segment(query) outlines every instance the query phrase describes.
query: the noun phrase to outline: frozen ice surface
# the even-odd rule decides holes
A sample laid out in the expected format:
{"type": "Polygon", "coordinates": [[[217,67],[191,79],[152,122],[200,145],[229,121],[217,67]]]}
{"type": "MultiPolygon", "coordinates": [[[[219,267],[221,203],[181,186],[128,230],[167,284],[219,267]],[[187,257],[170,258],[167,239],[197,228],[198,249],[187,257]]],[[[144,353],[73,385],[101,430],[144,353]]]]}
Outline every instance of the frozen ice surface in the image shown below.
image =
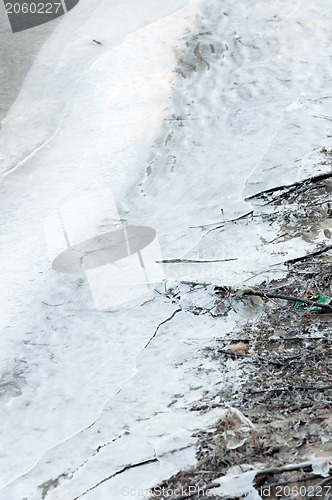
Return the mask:
{"type": "Polygon", "coordinates": [[[239,475],[227,474],[226,476],[222,477],[217,480],[221,485],[220,487],[214,490],[214,493],[219,494],[223,496],[230,496],[243,495],[250,500],[261,499],[261,497],[255,489],[253,485],[253,481],[255,477],[257,471],[249,471],[239,475]]]}
{"type": "MultiPolygon", "coordinates": [[[[74,499],[84,493],[87,499],[121,499],[123,485],[147,488],[194,461],[192,431],[217,419],[223,410],[219,407],[204,415],[188,411],[192,404],[205,397],[206,386],[215,400],[214,382],[221,379],[216,365],[199,352],[211,340],[233,329],[235,317],[217,321],[209,316],[196,316],[166,300],[153,288],[140,298],[107,310],[96,310],[93,293],[85,274],[60,274],[51,268],[44,222],[61,207],[104,190],[111,189],[122,223],[152,227],[156,231],[163,259],[174,260],[163,266],[170,291],[182,280],[235,284],[305,251],[311,245],[300,238],[272,244],[280,229],[275,223],[268,229],[256,223],[225,224],[218,232],[201,228],[246,213],[252,209],[245,197],[275,185],[290,183],[327,170],[318,152],[331,132],[330,57],[329,1],[323,0],[305,6],[280,0],[268,4],[255,0],[249,6],[240,1],[216,2],[133,0],[81,0],[78,6],[63,17],[37,57],[14,104],[3,121],[0,136],[1,205],[0,224],[2,331],[0,404],[1,436],[0,461],[1,499],[74,499]],[[128,465],[149,462],[137,468],[123,470],[128,465]]],[[[238,382],[243,372],[229,363],[224,381],[238,382]]],[[[96,235],[100,234],[114,222],[102,216],[93,222],[96,235]]],[[[83,235],[88,216],[77,213],[77,234],[83,235]]],[[[182,289],[182,307],[190,304],[191,294],[182,289]]],[[[200,302],[210,300],[209,292],[201,293],[200,302]]],[[[315,242],[324,241],[321,233],[315,242]]]]}

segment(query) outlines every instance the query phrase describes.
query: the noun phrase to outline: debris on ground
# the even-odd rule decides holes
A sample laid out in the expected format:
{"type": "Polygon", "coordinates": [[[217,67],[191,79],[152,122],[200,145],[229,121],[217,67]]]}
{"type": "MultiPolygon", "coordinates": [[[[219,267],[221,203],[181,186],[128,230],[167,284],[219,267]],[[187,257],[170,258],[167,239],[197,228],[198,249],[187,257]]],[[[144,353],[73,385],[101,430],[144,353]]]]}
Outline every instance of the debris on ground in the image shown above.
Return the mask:
{"type": "MultiPolygon", "coordinates": [[[[154,489],[153,499],[170,498],[174,500],[207,498],[216,499],[262,498],[285,499],[332,498],[332,344],[331,331],[332,309],[331,305],[332,289],[331,284],[332,268],[331,245],[332,221],[331,198],[332,185],[331,174],[319,179],[312,179],[261,193],[251,200],[255,210],[260,211],[266,206],[277,208],[281,233],[296,236],[300,234],[312,240],[323,230],[327,242],[312,253],[286,262],[284,278],[266,281],[257,287],[234,290],[226,285],[214,287],[215,305],[208,310],[202,307],[198,313],[210,314],[220,322],[239,301],[260,300],[255,305],[260,311],[253,321],[249,321],[227,336],[215,340],[214,345],[205,347],[205,355],[220,360],[221,366],[233,359],[246,370],[246,377],[239,386],[232,387],[221,385],[216,404],[197,403],[190,410],[203,412],[216,405],[227,408],[226,414],[211,428],[197,432],[197,464],[189,470],[183,470],[154,489]]],[[[275,211],[264,216],[265,221],[276,219],[275,211]]]]}

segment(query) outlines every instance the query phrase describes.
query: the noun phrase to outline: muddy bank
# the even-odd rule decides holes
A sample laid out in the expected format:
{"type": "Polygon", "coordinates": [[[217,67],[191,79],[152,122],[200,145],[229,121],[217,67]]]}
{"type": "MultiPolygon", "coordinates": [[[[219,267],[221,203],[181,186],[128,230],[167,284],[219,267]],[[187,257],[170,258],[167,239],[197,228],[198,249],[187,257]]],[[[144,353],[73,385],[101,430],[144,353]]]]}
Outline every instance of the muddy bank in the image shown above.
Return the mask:
{"type": "MultiPolygon", "coordinates": [[[[228,498],[330,498],[332,445],[331,405],[332,401],[331,366],[332,341],[331,336],[331,285],[332,263],[330,239],[332,223],[331,199],[332,183],[330,174],[320,179],[310,179],[292,186],[275,189],[252,198],[254,210],[246,222],[238,221],[233,224],[250,224],[250,217],[259,216],[263,225],[276,221],[280,224],[280,240],[298,236],[313,241],[322,230],[326,239],[324,244],[317,245],[315,251],[285,264],[284,276],[264,281],[251,291],[262,293],[262,297],[248,295],[249,288],[244,285],[236,291],[226,286],[215,286],[215,307],[208,311],[201,308],[200,314],[212,314],[219,322],[242,303],[251,304],[256,312],[254,319],[202,349],[202,355],[219,360],[222,367],[229,359],[238,362],[238,370],[245,374],[240,385],[224,385],[213,402],[197,402],[190,411],[205,412],[214,407],[228,408],[227,414],[212,427],[196,433],[197,443],[197,464],[190,469],[180,472],[156,487],[153,498],[196,499],[206,497],[217,499],[228,498]],[[227,494],[227,486],[236,486],[234,474],[247,481],[241,494],[227,494]],[[309,304],[322,298],[326,299],[323,308],[309,304]],[[293,301],[294,296],[309,300],[308,304],[293,301]],[[272,296],[284,295],[291,300],[281,300],[272,296]]],[[[206,391],[214,393],[220,381],[212,380],[206,391]]],[[[323,151],[327,162],[331,162],[330,155],[323,151]]]]}

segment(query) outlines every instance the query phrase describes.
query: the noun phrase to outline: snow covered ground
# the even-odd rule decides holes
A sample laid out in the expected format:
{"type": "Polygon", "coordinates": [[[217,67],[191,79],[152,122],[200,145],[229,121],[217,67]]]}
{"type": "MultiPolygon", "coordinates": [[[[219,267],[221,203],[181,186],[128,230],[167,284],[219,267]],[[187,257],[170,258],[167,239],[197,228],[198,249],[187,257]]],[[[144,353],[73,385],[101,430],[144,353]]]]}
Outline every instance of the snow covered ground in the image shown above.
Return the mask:
{"type": "MultiPolygon", "coordinates": [[[[227,320],[191,315],[185,308],[190,299],[190,289],[182,289],[182,309],[160,295],[164,285],[151,288],[128,304],[96,308],[96,288],[103,294],[114,274],[133,270],[130,259],[110,266],[92,281],[88,273],[64,274],[51,269],[49,231],[59,232],[53,214],[64,214],[64,207],[79,207],[109,191],[109,207],[77,211],[70,228],[84,240],[126,224],[154,228],[164,266],[159,265],[171,288],[179,281],[201,281],[233,285],[269,270],[270,266],[304,253],[310,244],[300,237],[276,244],[267,244],[279,235],[280,227],[222,223],[253,210],[245,197],[270,187],[292,182],[327,170],[319,153],[321,141],[331,134],[332,101],[331,86],[331,50],[328,0],[259,2],[172,0],[166,3],[159,0],[83,0],[60,21],[38,55],[5,119],[1,122],[0,141],[1,204],[0,219],[2,330],[0,405],[0,499],[75,499],[83,495],[90,499],[124,499],[122,487],[147,488],[194,461],[191,431],[217,419],[224,409],[217,408],[203,416],[187,410],[204,396],[205,387],[221,378],[240,376],[233,365],[222,371],[198,352],[209,340],[232,330],[237,319],[231,316],[227,320]],[[118,221],[113,222],[115,202],[118,221]],[[126,469],[127,464],[146,464],[126,469]]],[[[195,294],[202,302],[212,300],[208,291],[195,294]]],[[[323,231],[315,243],[324,241],[323,231]]]]}

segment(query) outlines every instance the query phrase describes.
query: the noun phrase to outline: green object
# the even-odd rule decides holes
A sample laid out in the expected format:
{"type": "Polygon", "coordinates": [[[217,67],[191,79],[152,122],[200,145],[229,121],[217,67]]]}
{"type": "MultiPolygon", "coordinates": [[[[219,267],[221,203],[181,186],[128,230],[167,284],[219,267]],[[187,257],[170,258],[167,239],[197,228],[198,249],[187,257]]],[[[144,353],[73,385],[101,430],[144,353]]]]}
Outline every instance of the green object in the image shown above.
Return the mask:
{"type": "MultiPolygon", "coordinates": [[[[317,307],[313,307],[310,305],[300,301],[299,301],[295,303],[295,308],[304,312],[305,311],[309,308],[312,308],[313,313],[314,312],[318,312],[322,311],[322,308],[318,306],[317,307]]],[[[309,296],[308,299],[312,301],[314,301],[318,303],[328,303],[329,299],[320,295],[315,295],[313,296],[309,296]]]]}

